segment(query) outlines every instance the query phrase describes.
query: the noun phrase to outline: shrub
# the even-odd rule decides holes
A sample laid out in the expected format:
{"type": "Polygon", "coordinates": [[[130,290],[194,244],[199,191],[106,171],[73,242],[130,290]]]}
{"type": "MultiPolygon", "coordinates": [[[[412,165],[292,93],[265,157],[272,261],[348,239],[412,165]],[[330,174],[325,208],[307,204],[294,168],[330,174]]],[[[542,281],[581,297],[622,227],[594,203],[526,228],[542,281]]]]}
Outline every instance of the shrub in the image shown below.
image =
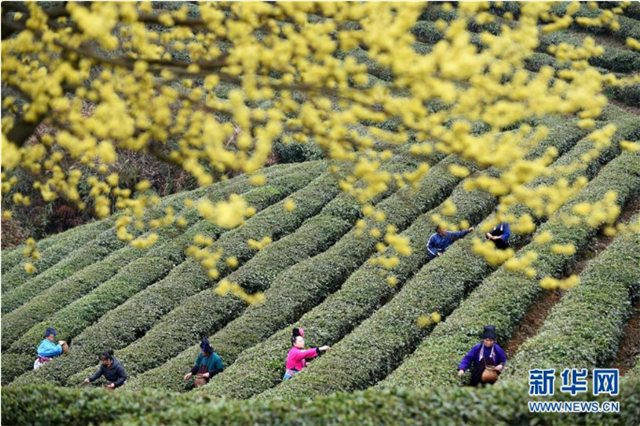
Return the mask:
{"type": "MultiPolygon", "coordinates": [[[[239,352],[265,338],[294,320],[321,301],[329,294],[337,289],[347,277],[363,263],[375,250],[376,239],[367,234],[357,238],[355,231],[351,231],[326,252],[298,264],[279,275],[266,293],[266,302],[262,305],[249,307],[243,316],[232,322],[210,339],[212,345],[227,364],[232,363],[239,352]]],[[[387,224],[394,224],[400,229],[405,228],[421,213],[444,200],[459,180],[447,172],[448,160],[432,168],[423,180],[419,190],[415,193],[407,188],[381,202],[378,208],[386,213],[387,224]]],[[[197,348],[191,348],[158,369],[152,370],[140,377],[140,382],[147,386],[167,386],[168,382],[175,389],[183,389],[184,385],[180,381],[179,372],[193,362],[194,352],[197,356],[197,348]]]]}
{"type": "MultiPolygon", "coordinates": [[[[6,219],[2,216],[1,221],[1,246],[3,251],[12,249],[24,243],[29,236],[28,231],[24,229],[18,221],[13,219],[6,219]]],[[[15,260],[11,259],[15,263],[19,262],[20,257],[16,256],[15,260]]],[[[23,253],[20,249],[18,253],[23,253]]],[[[3,259],[5,257],[3,252],[3,259]]],[[[10,258],[10,256],[6,257],[10,258]]]]}
{"type": "Polygon", "coordinates": [[[640,84],[633,85],[614,87],[607,89],[607,94],[614,99],[623,103],[629,106],[636,107],[640,104],[640,84]]]}
{"type": "MultiPolygon", "coordinates": [[[[470,348],[478,342],[478,330],[485,324],[496,324],[498,334],[497,340],[503,342],[507,340],[526,312],[542,291],[538,283],[539,277],[562,275],[575,260],[577,255],[560,255],[530,245],[523,249],[524,253],[535,249],[539,255],[533,266],[537,271],[537,277],[529,278],[520,273],[508,271],[502,268],[492,275],[443,322],[434,328],[431,334],[406,361],[379,386],[454,386],[458,381],[454,366],[470,348]]],[[[618,203],[623,205],[640,193],[640,154],[626,152],[606,166],[590,184],[559,210],[558,214],[569,213],[574,205],[581,202],[592,203],[603,198],[607,191],[614,190],[618,195],[618,203]]],[[[581,226],[567,227],[559,220],[552,220],[540,227],[539,232],[550,231],[554,236],[554,241],[559,244],[574,244],[578,253],[589,244],[597,230],[581,226]]]]}
{"type": "Polygon", "coordinates": [[[430,21],[418,21],[412,30],[413,34],[419,42],[430,44],[435,44],[439,41],[445,39],[443,33],[437,29],[435,23],[430,21]]]}
{"type": "MultiPolygon", "coordinates": [[[[46,273],[56,275],[54,271],[49,271],[54,264],[58,268],[62,265],[68,266],[62,272],[62,276],[78,270],[79,266],[64,256],[80,256],[81,250],[88,250],[84,245],[89,243],[90,247],[94,247],[96,243],[111,245],[115,247],[123,244],[116,240],[116,235],[113,227],[115,220],[122,213],[117,213],[111,217],[82,226],[44,240],[38,247],[47,247],[40,262],[35,264],[37,270],[35,275],[29,275],[25,273],[21,266],[15,268],[18,273],[14,276],[3,276],[3,293],[8,292],[2,307],[3,313],[7,312],[15,308],[11,295],[18,287],[22,288],[24,283],[29,285],[22,296],[14,296],[18,300],[14,303],[22,304],[30,299],[23,299],[38,290],[40,281],[45,281],[44,286],[46,287],[48,282],[58,282],[53,278],[42,278],[37,274],[46,273]],[[74,248],[70,253],[69,247],[74,248]],[[96,238],[101,238],[96,242],[96,238]]],[[[166,207],[172,206],[177,210],[182,207],[182,201],[189,197],[197,197],[206,193],[207,187],[172,195],[163,198],[159,206],[149,209],[145,219],[149,219],[163,214],[166,207]]]]}
{"type": "MultiPolygon", "coordinates": [[[[640,53],[608,46],[604,47],[604,53],[600,56],[589,59],[590,65],[601,67],[616,72],[628,73],[640,69],[640,53]]],[[[578,33],[564,32],[555,32],[540,36],[540,48],[545,51],[552,45],[557,45],[564,43],[577,47],[582,45],[585,36],[578,33]]]]}
{"type": "MultiPolygon", "coordinates": [[[[2,274],[3,275],[18,264],[24,259],[23,249],[26,248],[26,245],[21,245],[19,246],[10,248],[2,250],[1,255],[1,262],[0,262],[2,274]]],[[[37,246],[39,250],[43,250],[40,246],[37,246]]]]}
{"type": "Polygon", "coordinates": [[[640,3],[636,2],[630,2],[630,3],[625,10],[625,11],[624,15],[630,18],[637,19],[635,20],[640,20],[640,3]]]}
{"type": "MultiPolygon", "coordinates": [[[[3,295],[2,308],[2,314],[5,315],[15,310],[54,285],[71,276],[89,266],[101,261],[115,251],[124,247],[128,244],[118,238],[116,233],[113,229],[109,229],[94,237],[85,246],[77,247],[70,252],[66,245],[58,248],[60,254],[51,257],[50,261],[57,257],[62,260],[36,277],[25,282],[3,295]]],[[[173,207],[176,211],[180,211],[183,205],[183,200],[191,194],[186,192],[176,196],[163,200],[157,208],[148,210],[143,219],[146,222],[151,219],[162,217],[165,213],[164,208],[173,207]]],[[[133,228],[130,232],[136,236],[142,235],[142,231],[133,228]]]]}
{"type": "MultiPolygon", "coordinates": [[[[143,337],[128,347],[116,353],[118,357],[127,367],[127,373],[130,378],[162,363],[180,352],[199,337],[211,334],[242,313],[246,304],[236,297],[221,296],[207,289],[188,298],[159,322],[143,337]]],[[[247,292],[265,291],[280,272],[327,249],[351,228],[358,217],[359,205],[353,197],[345,193],[341,193],[324,207],[319,215],[308,220],[294,233],[266,247],[243,266],[228,277],[229,281],[239,283],[247,292]]],[[[398,173],[413,170],[417,165],[417,160],[410,156],[398,155],[383,168],[392,173],[398,173]]],[[[329,200],[332,195],[330,190],[314,198],[329,200]]],[[[394,191],[390,188],[378,198],[384,198],[394,191]]]]}
{"type": "MultiPolygon", "coordinates": [[[[505,372],[505,377],[522,376],[534,368],[554,368],[558,371],[567,368],[578,366],[589,369],[607,364],[615,357],[624,329],[624,325],[631,313],[632,305],[630,299],[637,293],[640,274],[640,233],[622,233],[606,250],[590,263],[580,276],[580,284],[568,292],[552,310],[537,334],[523,344],[505,372]]],[[[640,220],[640,215],[636,214],[632,221],[640,220]]]]}
{"type": "MultiPolygon", "coordinates": [[[[640,26],[638,21],[626,16],[618,16],[619,29],[614,31],[607,27],[583,27],[574,22],[571,29],[598,34],[610,34],[624,42],[628,36],[637,39],[640,39],[640,26]]],[[[591,9],[583,5],[574,16],[578,17],[597,18],[601,12],[597,9],[591,9]]],[[[563,14],[570,3],[560,3],[552,6],[552,13],[563,14]]]]}
{"type": "MultiPolygon", "coordinates": [[[[75,340],[82,342],[83,351],[76,350],[72,347],[68,355],[54,360],[34,372],[20,377],[16,381],[47,381],[64,384],[70,375],[92,364],[96,353],[103,351],[107,347],[114,350],[119,349],[141,337],[164,315],[189,296],[212,285],[215,281],[207,277],[200,264],[192,258],[173,269],[166,278],[142,291],[117,308],[101,318],[97,323],[83,331],[75,340]]],[[[265,209],[247,221],[244,225],[224,234],[211,246],[211,250],[223,249],[225,256],[235,255],[241,264],[251,258],[256,251],[245,243],[251,238],[259,240],[268,235],[277,240],[297,227],[306,216],[315,213],[309,206],[314,204],[314,200],[305,196],[309,193],[316,193],[318,187],[330,190],[326,183],[329,179],[326,173],[309,186],[304,187],[322,172],[327,164],[321,162],[313,164],[306,164],[299,173],[292,173],[285,177],[275,186],[260,188],[248,202],[258,210],[265,209]],[[284,208],[282,199],[298,190],[291,198],[297,201],[298,209],[288,213],[284,208]]],[[[221,278],[230,271],[226,264],[219,268],[221,278]]],[[[211,223],[208,234],[219,235],[220,231],[211,223]]]]}
{"type": "MultiPolygon", "coordinates": [[[[63,259],[65,255],[69,254],[69,247],[79,248],[97,237],[107,230],[113,227],[114,221],[110,218],[78,228],[73,229],[58,235],[46,239],[36,245],[41,254],[41,258],[33,263],[36,268],[36,272],[32,275],[27,274],[24,269],[26,259],[22,251],[27,246],[21,246],[11,253],[9,259],[9,264],[13,263],[13,267],[2,274],[2,294],[9,292],[29,280],[33,279],[63,259]]],[[[4,268],[5,259],[3,251],[2,263],[4,268]]]]}
{"type": "MultiPolygon", "coordinates": [[[[157,258],[158,252],[166,252],[164,244],[174,244],[173,240],[182,232],[177,227],[171,226],[157,229],[158,241],[151,250],[144,250],[128,245],[110,255],[101,262],[97,262],[78,272],[70,277],[55,284],[36,298],[23,305],[3,318],[2,330],[5,337],[5,343],[7,347],[34,324],[45,319],[55,313],[66,305],[81,297],[110,278],[124,267],[139,258],[150,254],[157,258]]],[[[243,193],[252,188],[245,176],[220,183],[209,188],[210,193],[208,198],[215,202],[225,199],[232,193],[243,193]]],[[[192,209],[182,216],[191,224],[197,221],[199,217],[197,209],[192,209]]],[[[180,247],[184,250],[190,241],[183,238],[180,247]]],[[[36,334],[41,334],[43,327],[36,334]]],[[[64,336],[65,340],[72,336],[64,336]]],[[[30,341],[31,346],[36,341],[30,341]]]]}
{"type": "MultiPolygon", "coordinates": [[[[118,274],[82,298],[56,313],[45,321],[34,326],[16,342],[4,340],[11,345],[9,352],[32,353],[46,326],[52,326],[58,331],[60,338],[71,341],[75,336],[98,319],[106,312],[115,308],[132,296],[163,277],[167,271],[164,265],[167,263],[171,266],[183,262],[185,258],[184,250],[192,243],[193,237],[199,233],[204,233],[216,238],[224,230],[210,226],[207,221],[200,221],[169,244],[153,246],[143,257],[131,263],[118,274]]],[[[246,178],[242,177],[220,184],[217,188],[226,192],[242,192],[250,187],[246,178]]],[[[279,179],[288,179],[285,174],[293,168],[286,166],[276,166],[267,170],[268,181],[270,185],[277,184],[279,179]]],[[[266,191],[272,191],[269,187],[257,188],[245,195],[248,200],[258,197],[266,191]]],[[[12,372],[27,371],[6,364],[12,362],[12,357],[7,361],[3,361],[3,367],[8,367],[12,372]]],[[[3,383],[11,381],[16,375],[3,374],[3,383]]],[[[195,209],[188,215],[196,215],[195,209]]]]}
{"type": "MultiPolygon", "coordinates": [[[[343,304],[368,307],[359,317],[351,314],[359,310],[350,308],[347,313],[342,314],[345,322],[357,324],[364,319],[369,318],[352,332],[339,334],[326,330],[327,320],[321,320],[322,316],[336,318],[338,314],[330,309],[320,310],[305,322],[313,331],[315,322],[322,324],[319,334],[330,339],[328,343],[339,342],[332,351],[312,364],[305,373],[262,395],[261,399],[275,396],[289,398],[293,395],[327,394],[333,391],[361,389],[376,382],[401,362],[405,354],[411,352],[429,330],[417,327],[417,318],[435,311],[445,316],[453,310],[467,292],[493,270],[484,259],[472,253],[470,236],[455,244],[441,257],[422,268],[401,290],[392,300],[376,311],[379,306],[394,296],[394,292],[384,288],[384,283],[370,276],[365,279],[367,291],[360,295],[353,290],[343,298],[343,304]],[[360,302],[352,303],[350,298],[354,298],[360,302]]],[[[479,191],[468,193],[461,189],[453,194],[454,204],[459,208],[454,220],[466,219],[475,224],[490,213],[496,202],[489,194],[479,191]]],[[[575,142],[578,136],[572,134],[572,126],[567,125],[552,130],[552,135],[532,152],[531,157],[542,155],[549,146],[554,146],[561,152],[566,152],[575,142]]],[[[421,256],[426,255],[424,247],[432,231],[424,233],[419,245],[421,256]]],[[[431,222],[430,215],[425,215],[426,230],[431,230],[435,224],[431,222]]],[[[514,236],[512,244],[519,245],[518,237],[514,236]]],[[[478,229],[475,236],[482,236],[478,229]]]]}
{"type": "Polygon", "coordinates": [[[304,143],[292,141],[293,142],[287,143],[283,142],[282,139],[278,139],[274,142],[273,149],[277,155],[280,162],[285,163],[295,163],[316,160],[324,159],[325,155],[321,147],[314,142],[310,141],[304,143]]]}
{"type": "Polygon", "coordinates": [[[168,424],[175,425],[219,425],[276,424],[280,425],[379,424],[413,425],[418,424],[516,424],[583,425],[593,424],[610,425],[632,425],[637,423],[640,403],[640,381],[637,376],[628,375],[621,380],[620,393],[617,397],[595,397],[589,393],[580,393],[574,397],[560,391],[558,383],[553,400],[564,401],[617,401],[620,405],[620,413],[590,413],[586,415],[567,413],[531,413],[527,401],[544,399],[528,397],[526,381],[502,383],[485,388],[413,390],[407,389],[369,390],[352,394],[339,393],[311,400],[303,399],[287,402],[278,400],[260,401],[232,401],[209,398],[181,398],[176,394],[161,391],[125,392],[106,392],[101,389],[71,389],[37,386],[2,389],[2,422],[8,424],[44,424],[51,425],[118,424],[129,426],[168,424]]]}

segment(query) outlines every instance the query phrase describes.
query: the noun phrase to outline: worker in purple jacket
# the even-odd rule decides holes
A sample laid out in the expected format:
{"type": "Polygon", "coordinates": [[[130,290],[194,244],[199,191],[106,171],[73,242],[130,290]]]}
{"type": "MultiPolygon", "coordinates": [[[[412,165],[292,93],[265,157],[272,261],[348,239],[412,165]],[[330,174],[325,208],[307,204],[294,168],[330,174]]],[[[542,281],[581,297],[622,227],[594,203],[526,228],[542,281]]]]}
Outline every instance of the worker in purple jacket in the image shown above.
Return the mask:
{"type": "Polygon", "coordinates": [[[496,333],[496,329],[494,325],[484,326],[484,331],[482,336],[483,341],[473,347],[464,357],[458,367],[458,375],[463,376],[466,370],[473,365],[471,377],[471,386],[478,386],[482,381],[482,374],[488,365],[494,365],[498,375],[503,370],[506,360],[505,352],[495,343],[496,333]]]}
{"type": "Polygon", "coordinates": [[[448,232],[444,226],[438,225],[435,230],[436,232],[429,238],[427,245],[427,252],[430,260],[440,256],[451,245],[457,240],[463,237],[474,230],[473,226],[467,230],[456,232],[448,232]]]}

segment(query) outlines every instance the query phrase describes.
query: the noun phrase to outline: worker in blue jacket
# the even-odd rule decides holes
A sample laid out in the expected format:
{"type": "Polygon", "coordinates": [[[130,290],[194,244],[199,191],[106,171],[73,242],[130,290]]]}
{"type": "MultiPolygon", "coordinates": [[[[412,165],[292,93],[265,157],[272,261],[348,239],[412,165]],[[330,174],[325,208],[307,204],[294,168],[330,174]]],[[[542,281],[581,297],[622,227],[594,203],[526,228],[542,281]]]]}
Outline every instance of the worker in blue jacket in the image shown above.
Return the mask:
{"type": "Polygon", "coordinates": [[[54,343],[57,333],[55,329],[48,327],[44,334],[44,338],[40,343],[37,350],[38,357],[34,364],[34,369],[38,369],[44,364],[50,361],[55,357],[67,353],[69,348],[66,342],[62,340],[57,343],[54,343]]]}
{"type": "Polygon", "coordinates": [[[429,260],[431,260],[441,255],[451,245],[457,240],[463,237],[474,230],[473,226],[467,230],[456,232],[448,232],[444,226],[438,225],[435,230],[436,232],[429,238],[427,245],[427,249],[429,260]]]}

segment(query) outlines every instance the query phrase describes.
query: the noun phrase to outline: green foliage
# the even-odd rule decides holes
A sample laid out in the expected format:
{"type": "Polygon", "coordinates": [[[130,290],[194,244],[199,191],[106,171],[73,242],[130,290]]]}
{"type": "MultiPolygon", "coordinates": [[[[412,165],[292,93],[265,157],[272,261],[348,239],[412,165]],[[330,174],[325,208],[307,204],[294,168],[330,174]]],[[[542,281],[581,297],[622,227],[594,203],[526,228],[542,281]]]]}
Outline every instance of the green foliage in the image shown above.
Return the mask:
{"type": "Polygon", "coordinates": [[[274,142],[273,148],[280,162],[285,163],[294,163],[317,160],[324,159],[325,155],[321,148],[314,142],[310,141],[303,143],[294,141],[287,143],[283,142],[281,137],[274,142]]]}
{"type": "MultiPolygon", "coordinates": [[[[488,278],[444,322],[435,327],[431,334],[406,361],[383,382],[378,386],[452,386],[458,383],[457,376],[453,373],[456,362],[476,343],[483,324],[497,325],[498,343],[507,341],[527,310],[542,292],[537,279],[547,276],[562,276],[576,259],[577,255],[560,255],[529,245],[522,252],[537,250],[538,258],[532,266],[537,270],[538,277],[528,278],[521,273],[508,271],[502,268],[488,278]]],[[[637,196],[640,190],[640,155],[626,152],[601,170],[596,179],[560,209],[558,214],[569,213],[574,205],[581,202],[592,203],[602,199],[607,191],[615,190],[618,195],[617,203],[623,205],[637,196]]],[[[551,220],[540,227],[538,232],[550,231],[554,237],[554,242],[560,244],[574,244],[577,254],[588,245],[597,232],[593,229],[581,226],[568,227],[558,220],[551,220]]]]}
{"type": "MultiPolygon", "coordinates": [[[[221,296],[207,289],[190,297],[156,324],[145,336],[116,354],[127,367],[127,373],[130,378],[162,363],[182,351],[201,336],[212,334],[243,312],[246,304],[236,297],[221,296]]],[[[239,269],[228,276],[229,281],[239,283],[247,292],[265,291],[282,271],[329,248],[349,230],[359,216],[358,202],[346,193],[342,193],[325,205],[319,215],[308,220],[294,233],[266,247],[239,269]]],[[[416,158],[399,154],[384,167],[388,171],[393,173],[411,171],[417,164],[416,158]]],[[[317,194],[308,195],[320,202],[328,202],[335,192],[320,188],[317,194]]],[[[380,198],[387,196],[395,190],[391,187],[380,198]]],[[[130,380],[128,388],[136,383],[130,380]]],[[[85,377],[77,376],[80,381],[85,377]]]]}
{"type": "Polygon", "coordinates": [[[528,397],[527,382],[508,382],[481,389],[476,388],[415,390],[404,389],[372,390],[350,394],[340,393],[311,400],[299,399],[288,402],[278,400],[260,401],[231,401],[204,397],[195,402],[172,393],[149,390],[141,392],[108,392],[96,389],[81,390],[36,386],[2,389],[2,422],[6,424],[40,424],[55,425],[116,424],[127,426],[158,425],[228,425],[267,424],[290,425],[386,424],[403,425],[428,424],[482,424],[505,425],[512,424],[579,425],[635,425],[640,414],[640,378],[629,375],[621,381],[620,395],[612,398],[607,395],[597,398],[587,392],[572,396],[556,389],[554,401],[619,401],[620,413],[591,413],[584,415],[557,413],[541,414],[529,412],[528,401],[542,399],[528,397]]]}
{"type": "MultiPolygon", "coordinates": [[[[83,331],[75,340],[82,342],[83,350],[71,350],[67,356],[56,359],[32,373],[26,374],[15,382],[48,381],[55,383],[65,383],[70,375],[94,363],[96,354],[108,348],[116,350],[121,348],[143,336],[162,316],[177,306],[186,298],[213,285],[215,281],[207,277],[200,264],[192,258],[173,269],[166,278],[137,294],[122,305],[103,316],[97,323],[83,331]]],[[[299,172],[286,175],[276,184],[259,188],[245,196],[246,201],[260,212],[248,220],[244,225],[222,235],[209,249],[213,250],[222,249],[226,256],[236,256],[241,265],[256,253],[247,244],[248,239],[261,239],[267,235],[276,240],[296,229],[304,219],[315,213],[313,205],[319,201],[305,197],[310,193],[314,193],[320,187],[330,190],[326,183],[330,178],[326,173],[317,178],[327,165],[321,162],[298,166],[299,172]],[[291,197],[300,206],[291,213],[284,210],[282,199],[294,193],[291,197]],[[311,185],[305,186],[315,179],[311,185]]],[[[215,238],[221,234],[221,230],[212,224],[204,234],[215,238]]],[[[223,278],[231,269],[225,264],[217,266],[223,278]]]]}
{"type": "MultiPolygon", "coordinates": [[[[177,244],[173,241],[181,232],[178,227],[172,226],[153,230],[158,236],[158,240],[152,250],[139,249],[129,245],[115,251],[103,260],[91,263],[85,268],[67,278],[56,283],[28,303],[24,304],[3,318],[2,331],[5,337],[5,349],[33,325],[48,318],[66,305],[83,296],[110,278],[127,265],[144,256],[157,255],[158,250],[163,250],[165,244],[177,244]]],[[[221,182],[208,188],[209,194],[205,197],[214,202],[225,200],[232,193],[242,194],[252,188],[247,178],[243,176],[229,181],[221,182]]],[[[192,209],[182,216],[192,225],[200,218],[196,209],[192,209]]],[[[179,246],[184,250],[188,245],[190,241],[184,238],[179,246]]],[[[80,254],[91,253],[90,248],[84,247],[80,254]]],[[[180,197],[178,201],[182,202],[184,197],[180,197]]],[[[181,215],[179,206],[177,215],[181,215]]],[[[106,232],[113,233],[111,229],[106,232]]]]}
{"type": "MultiPolygon", "coordinates": [[[[61,338],[70,341],[104,314],[122,304],[135,294],[162,278],[170,268],[186,260],[184,250],[191,244],[195,235],[202,234],[217,236],[226,230],[212,227],[207,221],[200,221],[170,243],[157,245],[150,249],[143,258],[134,261],[112,278],[103,283],[90,293],[54,314],[41,323],[35,325],[16,341],[5,339],[6,345],[11,345],[8,352],[32,353],[46,327],[54,327],[61,338]]],[[[250,188],[245,176],[219,184],[216,188],[224,194],[236,191],[241,193],[250,188]]],[[[275,166],[267,170],[265,174],[272,185],[283,179],[288,180],[287,174],[295,171],[296,167],[282,166],[275,166]]],[[[246,195],[249,199],[272,190],[270,186],[254,189],[246,195]]],[[[23,373],[26,369],[21,370],[12,364],[14,357],[3,361],[3,367],[8,367],[13,372],[23,373]]],[[[17,376],[13,374],[3,374],[3,384],[12,380],[17,376]]],[[[17,364],[26,365],[20,359],[17,364]]],[[[33,311],[30,315],[37,315],[33,311]]],[[[3,319],[3,326],[7,322],[3,319]]]]}
{"type": "Polygon", "coordinates": [[[609,88],[606,93],[614,99],[623,103],[629,106],[636,107],[640,106],[640,84],[635,84],[635,85],[615,87],[609,88]]]}
{"type": "Polygon", "coordinates": [[[419,42],[430,44],[434,44],[439,41],[444,39],[444,35],[436,27],[434,22],[428,21],[418,21],[412,30],[413,34],[419,42]]]}
{"type": "Polygon", "coordinates": [[[630,18],[637,19],[635,20],[640,20],[640,3],[636,2],[628,2],[630,3],[625,10],[624,15],[630,18]]]}
{"type": "MultiPolygon", "coordinates": [[[[35,276],[27,274],[21,266],[17,266],[3,277],[3,295],[2,314],[8,313],[25,303],[41,292],[87,266],[105,257],[110,253],[127,245],[118,239],[113,224],[119,214],[112,217],[78,229],[61,234],[55,238],[56,243],[49,247],[42,255],[42,259],[35,264],[37,270],[35,276]]],[[[207,188],[200,188],[193,191],[176,194],[162,199],[160,205],[148,209],[143,219],[148,220],[163,216],[167,207],[171,207],[178,211],[182,208],[184,199],[191,197],[197,197],[206,193],[207,188]]],[[[131,231],[136,235],[141,235],[142,231],[135,229],[131,231]]]]}
{"type": "MultiPolygon", "coordinates": [[[[59,247],[59,254],[55,256],[43,256],[51,264],[57,257],[62,260],[32,279],[26,272],[22,271],[25,276],[22,284],[16,286],[10,291],[3,294],[2,307],[2,314],[5,315],[15,310],[54,285],[70,277],[79,271],[104,259],[115,251],[125,247],[127,243],[119,239],[114,229],[109,229],[96,236],[85,245],[80,247],[74,247],[69,253],[69,247],[59,247]]],[[[182,209],[184,199],[191,195],[186,192],[173,197],[163,200],[159,206],[148,210],[143,217],[145,222],[165,215],[165,208],[171,207],[178,211],[182,209]]],[[[134,229],[129,232],[138,237],[144,233],[140,230],[134,229]]]]}
{"type": "MultiPolygon", "coordinates": [[[[606,250],[590,263],[581,275],[579,285],[568,292],[552,310],[537,334],[523,344],[505,372],[506,377],[525,375],[530,368],[553,368],[557,371],[576,366],[589,369],[609,364],[616,355],[618,345],[623,335],[624,325],[630,316],[632,308],[631,298],[637,294],[640,274],[640,233],[626,232],[619,235],[606,250]]],[[[631,222],[639,220],[640,215],[635,215],[631,222]]]]}
{"type": "MultiPolygon", "coordinates": [[[[637,71],[640,67],[640,53],[624,49],[621,49],[609,46],[605,46],[603,55],[589,59],[589,63],[594,66],[601,67],[616,72],[627,73],[637,71]]],[[[561,43],[565,43],[575,47],[581,46],[586,36],[570,32],[565,31],[563,32],[556,32],[540,36],[540,47],[545,51],[552,45],[558,45],[561,43]]]]}
{"type": "MultiPolygon", "coordinates": [[[[38,241],[36,244],[37,249],[42,253],[54,246],[70,246],[74,247],[82,244],[99,234],[113,225],[113,217],[88,223],[80,227],[73,228],[63,232],[38,241]]],[[[28,246],[22,244],[21,246],[9,249],[2,250],[1,254],[2,258],[1,264],[3,280],[2,287],[2,293],[9,289],[9,283],[4,281],[5,274],[15,267],[23,268],[25,257],[22,250],[28,246]]],[[[53,254],[59,250],[52,250],[53,254]]],[[[37,269],[36,274],[42,271],[37,269]]],[[[40,263],[35,263],[36,268],[40,263]]]]}
{"type": "MultiPolygon", "coordinates": [[[[370,287],[377,288],[382,282],[382,289],[393,291],[380,274],[380,268],[367,264],[360,266],[372,253],[377,240],[367,235],[359,238],[350,233],[331,249],[311,261],[300,264],[283,274],[267,293],[267,302],[261,307],[252,308],[240,318],[212,337],[211,341],[217,351],[227,359],[235,360],[243,348],[247,348],[297,320],[300,316],[342,286],[342,290],[331,296],[321,307],[328,306],[324,312],[319,307],[301,319],[303,328],[309,328],[309,344],[331,343],[331,332],[346,333],[357,324],[358,314],[365,314],[377,306],[376,299],[372,297],[371,306],[363,306],[370,287]],[[293,292],[296,296],[293,301],[290,296],[293,292]],[[341,284],[347,275],[349,280],[341,284]]],[[[401,231],[410,223],[414,224],[401,235],[411,237],[413,253],[407,257],[401,257],[401,263],[391,273],[401,281],[418,269],[427,260],[423,248],[433,228],[429,214],[417,217],[428,209],[435,207],[447,198],[461,180],[448,174],[447,167],[453,161],[450,157],[432,168],[423,179],[417,192],[409,195],[405,190],[381,203],[380,208],[387,213],[387,223],[395,224],[401,231]]],[[[207,393],[245,398],[256,394],[276,384],[282,376],[290,331],[288,327],[265,341],[243,353],[233,366],[217,377],[203,390],[207,393]]],[[[390,249],[383,255],[392,256],[398,254],[390,249]]]]}
{"type": "MultiPolygon", "coordinates": [[[[3,273],[2,278],[2,295],[20,286],[29,280],[33,279],[57,263],[69,254],[69,247],[78,248],[86,244],[113,227],[114,220],[109,218],[81,227],[72,229],[68,231],[49,238],[36,245],[41,255],[41,259],[31,263],[36,267],[36,271],[34,275],[27,274],[24,269],[24,265],[27,261],[22,251],[26,246],[22,246],[11,252],[7,266],[13,264],[12,268],[3,273]]],[[[4,269],[5,265],[4,251],[2,262],[4,269]]]]}
{"type": "MultiPolygon", "coordinates": [[[[351,313],[358,310],[353,308],[339,316],[331,309],[318,309],[316,316],[304,324],[312,328],[324,316],[355,324],[369,318],[352,332],[340,334],[321,329],[316,331],[323,336],[329,336],[331,342],[339,342],[332,351],[319,360],[313,362],[307,371],[260,397],[268,398],[274,395],[286,398],[296,395],[325,394],[333,391],[361,389],[373,384],[402,362],[405,354],[410,353],[430,329],[417,327],[417,318],[435,311],[445,316],[455,309],[466,293],[480,283],[492,270],[484,259],[472,253],[470,236],[455,244],[444,255],[420,269],[392,300],[376,311],[378,307],[395,294],[371,276],[366,276],[343,300],[358,307],[367,306],[364,315],[355,316],[351,313]],[[366,301],[367,305],[362,302],[351,302],[351,299],[366,301]],[[359,294],[358,288],[366,288],[359,294]]],[[[467,219],[478,222],[491,212],[496,200],[484,192],[476,191],[469,193],[460,189],[451,197],[459,210],[451,220],[467,219]]],[[[554,146],[561,152],[566,152],[580,135],[572,135],[570,124],[552,130],[552,136],[538,146],[533,155],[542,155],[549,146],[554,146]]],[[[416,238],[418,250],[416,255],[425,256],[426,252],[424,248],[434,226],[429,214],[424,218],[426,232],[421,235],[411,235],[412,241],[416,238]]],[[[511,243],[516,245],[520,243],[515,235],[511,243]]],[[[482,236],[478,229],[475,236],[482,236]]]]}
{"type": "MultiPolygon", "coordinates": [[[[264,338],[285,325],[316,304],[334,290],[356,269],[360,266],[375,249],[376,239],[368,235],[357,238],[353,230],[325,252],[298,264],[279,275],[266,294],[266,301],[264,305],[250,307],[244,315],[233,322],[220,333],[211,338],[212,345],[227,364],[231,363],[241,350],[264,338]]],[[[408,188],[379,203],[379,208],[387,213],[387,223],[393,223],[401,228],[406,227],[422,208],[426,208],[433,203],[437,204],[447,193],[447,188],[452,177],[446,178],[445,166],[436,167],[426,176],[434,175],[427,180],[434,184],[424,186],[415,194],[408,188]],[[414,202],[406,198],[411,196],[415,197],[414,202]],[[437,177],[441,177],[443,183],[438,183],[437,177]]],[[[165,386],[170,383],[180,389],[184,388],[176,374],[192,362],[196,348],[191,348],[159,369],[152,370],[139,379],[146,386],[165,386]]],[[[332,203],[325,207],[325,214],[344,214],[334,211],[338,208],[352,214],[352,206],[346,209],[332,203]]]]}

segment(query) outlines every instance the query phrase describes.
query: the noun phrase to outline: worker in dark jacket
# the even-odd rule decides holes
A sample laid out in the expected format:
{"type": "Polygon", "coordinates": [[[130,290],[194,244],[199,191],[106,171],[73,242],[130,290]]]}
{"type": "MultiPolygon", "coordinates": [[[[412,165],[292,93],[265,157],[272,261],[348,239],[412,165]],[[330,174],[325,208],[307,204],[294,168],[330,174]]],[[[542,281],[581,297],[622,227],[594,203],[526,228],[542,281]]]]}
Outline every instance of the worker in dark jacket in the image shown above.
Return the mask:
{"type": "Polygon", "coordinates": [[[207,384],[212,377],[223,371],[224,368],[223,363],[219,355],[214,352],[207,338],[203,338],[200,347],[202,351],[198,356],[194,366],[189,373],[184,376],[184,380],[189,380],[195,373],[194,387],[199,387],[207,384]]]}
{"type": "MultiPolygon", "coordinates": [[[[500,374],[506,362],[506,356],[503,350],[495,343],[496,335],[496,329],[494,325],[485,326],[482,337],[483,341],[473,347],[464,357],[458,367],[458,375],[463,376],[466,370],[473,365],[471,380],[471,386],[477,386],[482,383],[486,383],[483,379],[483,374],[489,365],[494,367],[496,374],[500,374]]],[[[494,378],[497,380],[497,376],[494,378]]]]}
{"type": "Polygon", "coordinates": [[[98,371],[93,375],[85,379],[84,383],[88,384],[96,380],[104,375],[104,376],[108,383],[105,387],[110,390],[112,390],[125,384],[126,378],[126,374],[123,366],[113,355],[113,350],[103,352],[99,355],[99,359],[102,363],[98,371]]]}
{"type": "MultiPolygon", "coordinates": [[[[491,231],[486,234],[486,238],[492,241],[497,249],[505,250],[510,247],[508,242],[510,237],[511,232],[509,223],[503,222],[494,227],[491,231]]],[[[498,213],[498,209],[496,206],[495,212],[498,213]]]]}
{"type": "Polygon", "coordinates": [[[457,240],[463,237],[474,230],[473,226],[467,230],[456,232],[448,232],[444,226],[440,225],[436,227],[435,232],[428,241],[427,245],[427,249],[429,260],[431,260],[439,256],[452,244],[457,240]]]}

